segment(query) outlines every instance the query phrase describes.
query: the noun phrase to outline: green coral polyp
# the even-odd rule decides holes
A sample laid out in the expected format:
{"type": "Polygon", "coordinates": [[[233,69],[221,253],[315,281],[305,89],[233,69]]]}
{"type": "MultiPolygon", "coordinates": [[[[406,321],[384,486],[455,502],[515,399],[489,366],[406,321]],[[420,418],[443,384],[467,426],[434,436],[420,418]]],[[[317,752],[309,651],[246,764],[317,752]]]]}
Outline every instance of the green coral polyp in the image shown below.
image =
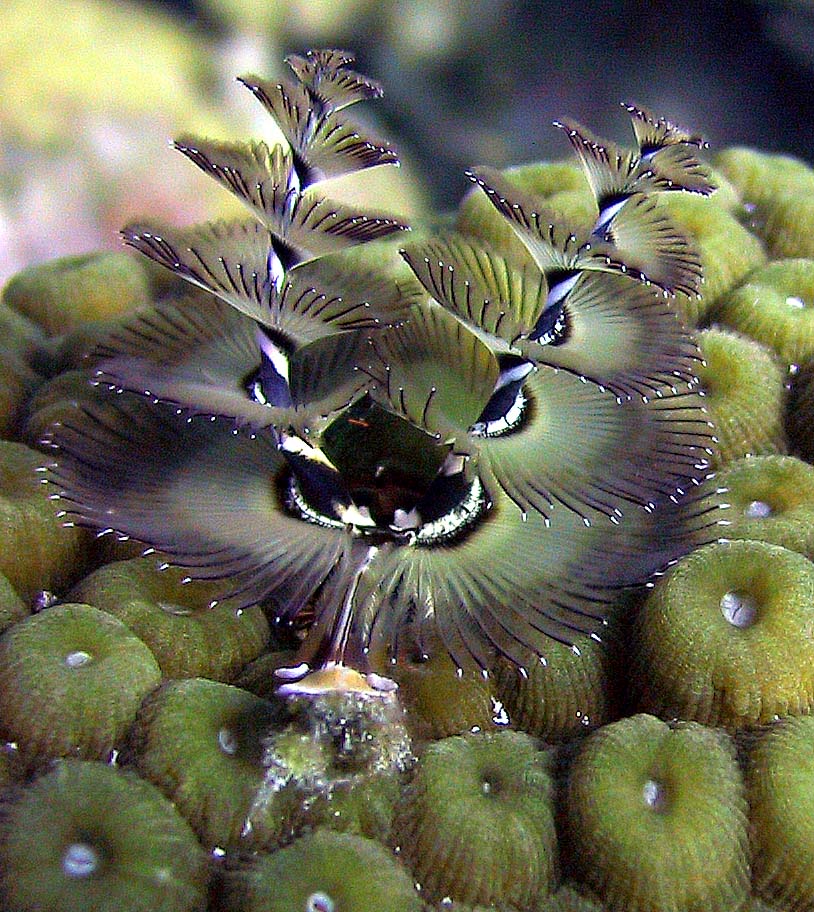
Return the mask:
{"type": "Polygon", "coordinates": [[[733,745],[725,735],[692,722],[677,722],[673,727],[651,716],[637,715],[606,726],[588,737],[569,771],[567,790],[567,818],[574,860],[582,877],[613,912],[675,912],[738,909],[748,894],[748,839],[744,788],[733,745]]]}
{"type": "Polygon", "coordinates": [[[807,716],[802,718],[781,720],[765,732],[749,753],[747,769],[747,786],[749,800],[755,893],[777,909],[800,910],[810,908],[814,900],[814,855],[812,849],[814,834],[812,801],[814,777],[814,718],[807,716]]]}
{"type": "Polygon", "coordinates": [[[38,482],[44,479],[36,473],[42,472],[42,454],[20,443],[2,440],[0,444],[0,526],[3,530],[3,546],[0,550],[0,568],[24,602],[31,606],[40,591],[62,592],[79,577],[87,565],[87,533],[80,529],[59,524],[60,513],[55,505],[43,495],[43,489],[38,482]]]}
{"type": "Polygon", "coordinates": [[[160,682],[161,672],[150,650],[120,621],[86,604],[65,604],[52,607],[16,623],[0,639],[0,727],[4,737],[17,743],[27,763],[42,765],[48,760],[64,756],[103,760],[122,748],[142,698],[160,682]]]}
{"type": "Polygon", "coordinates": [[[726,502],[727,508],[723,514],[721,532],[727,539],[763,541],[799,552],[814,560],[814,466],[793,456],[769,455],[750,457],[737,460],[726,466],[705,485],[710,502],[726,502]]]}
{"type": "Polygon", "coordinates": [[[547,759],[530,737],[518,732],[504,731],[451,737],[427,745],[397,808],[392,837],[430,902],[439,902],[445,897],[471,904],[506,903],[526,907],[548,894],[555,881],[558,866],[552,802],[552,786],[547,767],[547,759]]]}
{"type": "Polygon", "coordinates": [[[704,281],[698,297],[686,296],[679,299],[682,311],[690,324],[696,325],[704,322],[724,295],[741,284],[750,273],[766,261],[766,253],[759,239],[744,228],[732,213],[720,205],[714,197],[709,199],[681,194],[671,194],[663,198],[662,207],[691,235],[700,252],[703,265],[704,281]]]}
{"type": "Polygon", "coordinates": [[[98,762],[65,760],[39,779],[3,796],[0,830],[0,900],[4,909],[26,912],[49,909],[65,912],[86,912],[91,909],[125,909],[137,912],[204,912],[209,872],[206,855],[188,825],[158,790],[132,773],[98,762]]]}
{"type": "Polygon", "coordinates": [[[131,737],[135,765],[142,776],[155,784],[173,802],[205,845],[227,847],[239,844],[251,803],[263,777],[261,738],[279,715],[269,703],[237,688],[198,677],[183,681],[170,681],[147,698],[140,709],[131,737]]]}
{"type": "Polygon", "coordinates": [[[8,283],[3,292],[4,303],[41,326],[48,335],[60,334],[86,321],[107,319],[143,308],[150,303],[149,279],[146,271],[139,262],[126,253],[97,253],[63,258],[22,271],[8,283]]]}
{"type": "Polygon", "coordinates": [[[698,341],[705,363],[699,367],[699,380],[705,395],[705,403],[718,437],[718,463],[723,466],[742,456],[785,453],[787,449],[784,421],[786,396],[786,370],[773,353],[762,345],[740,334],[713,327],[699,333],[698,341]]]}
{"type": "Polygon", "coordinates": [[[549,742],[569,740],[611,720],[614,716],[617,698],[613,669],[612,652],[608,643],[584,637],[572,646],[553,642],[543,658],[530,655],[522,668],[505,660],[499,660],[496,667],[497,693],[506,710],[512,725],[549,742]]]}
{"type": "Polygon", "coordinates": [[[814,259],[790,258],[767,264],[749,276],[747,281],[718,301],[715,311],[715,319],[760,342],[775,352],[778,358],[787,364],[798,364],[814,357],[814,259]]]}
{"type": "Polygon", "coordinates": [[[764,240],[772,257],[814,257],[811,228],[814,223],[814,208],[811,204],[811,197],[814,190],[814,170],[805,162],[787,155],[771,154],[743,148],[724,149],[716,158],[717,166],[739,191],[746,214],[745,220],[751,229],[764,240]]]}
{"type": "Polygon", "coordinates": [[[0,903],[11,908],[203,908],[209,849],[210,907],[228,909],[369,910],[692,912],[812,906],[805,793],[814,687],[811,641],[812,466],[779,452],[812,458],[812,355],[806,347],[813,172],[800,162],[736,149],[720,155],[715,173],[699,161],[700,139],[631,105],[632,149],[605,142],[570,120],[560,123],[577,161],[469,172],[474,187],[444,231],[409,229],[398,215],[330,199],[332,177],[358,178],[396,162],[394,150],[354,120],[355,105],[381,93],[339,50],[292,56],[289,80],[241,80],[279,125],[282,144],[179,138],[175,148],[247,206],[247,218],[182,229],[146,222],[127,226],[123,237],[151,261],[106,255],[36,267],[8,285],[0,310],[7,370],[0,377],[0,434],[54,449],[44,489],[36,483],[42,454],[7,440],[0,454],[0,626],[0,734],[9,741],[0,757],[0,903]],[[75,763],[32,783],[30,775],[59,756],[116,758],[81,786],[75,763]],[[750,858],[743,787],[729,736],[683,720],[692,717],[736,731],[748,768],[750,858]],[[613,718],[635,707],[664,717],[613,718]],[[101,859],[118,881],[96,879],[101,859]],[[750,864],[756,898],[746,899],[750,864]]]}
{"type": "Polygon", "coordinates": [[[273,854],[256,856],[244,866],[226,872],[223,878],[221,897],[217,906],[219,912],[322,912],[328,910],[347,912],[368,912],[371,908],[381,912],[421,912],[423,905],[408,873],[385,848],[376,843],[358,836],[319,829],[273,854]]]}
{"type": "Polygon", "coordinates": [[[262,607],[255,605],[239,610],[227,603],[210,606],[223,586],[194,581],[183,583],[184,574],[172,567],[160,572],[149,558],[110,563],[88,575],[71,593],[71,599],[90,604],[120,619],[148,645],[158,661],[164,676],[168,678],[204,677],[216,680],[230,681],[249,662],[256,658],[268,642],[269,628],[262,607]]]}
{"type": "Polygon", "coordinates": [[[715,542],[687,556],[657,583],[636,622],[633,681],[640,694],[642,708],[665,716],[695,719],[703,723],[737,729],[766,723],[780,715],[810,713],[814,704],[814,641],[811,636],[811,621],[814,598],[814,565],[801,554],[762,541],[715,542]]]}

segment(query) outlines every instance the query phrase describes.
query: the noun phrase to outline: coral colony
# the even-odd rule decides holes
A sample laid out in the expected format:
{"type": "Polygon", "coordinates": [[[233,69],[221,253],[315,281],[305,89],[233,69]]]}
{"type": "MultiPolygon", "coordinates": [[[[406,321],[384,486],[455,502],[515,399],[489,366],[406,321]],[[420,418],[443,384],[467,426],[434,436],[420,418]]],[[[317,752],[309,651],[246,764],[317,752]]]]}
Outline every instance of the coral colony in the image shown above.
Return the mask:
{"type": "Polygon", "coordinates": [[[224,596],[270,604],[278,621],[302,631],[296,662],[279,672],[285,692],[335,688],[387,691],[386,668],[406,647],[426,654],[439,643],[459,667],[490,667],[496,655],[520,665],[558,643],[574,645],[600,635],[616,595],[714,536],[714,511],[693,493],[707,473],[714,440],[694,379],[700,353],[679,318],[673,295],[698,293],[702,270],[696,248],[659,202],[664,190],[710,194],[710,179],[695,155],[701,140],[635,106],[627,107],[636,141],[632,152],[598,139],[572,121],[559,123],[582,164],[597,204],[594,224],[576,232],[496,171],[482,167],[468,174],[522,244],[509,246],[454,232],[425,236],[384,213],[362,211],[329,198],[331,178],[398,162],[394,151],[353,122],[351,107],[381,94],[379,84],[351,69],[352,55],[332,49],[287,58],[295,80],[240,79],[278,123],[286,145],[181,138],[175,147],[247,205],[251,218],[181,229],[144,223],[125,228],[125,241],[197,288],[170,296],[117,331],[98,351],[98,380],[117,392],[89,402],[51,433],[59,459],[49,472],[68,518],[142,541],[196,578],[228,580],[224,596]]]}

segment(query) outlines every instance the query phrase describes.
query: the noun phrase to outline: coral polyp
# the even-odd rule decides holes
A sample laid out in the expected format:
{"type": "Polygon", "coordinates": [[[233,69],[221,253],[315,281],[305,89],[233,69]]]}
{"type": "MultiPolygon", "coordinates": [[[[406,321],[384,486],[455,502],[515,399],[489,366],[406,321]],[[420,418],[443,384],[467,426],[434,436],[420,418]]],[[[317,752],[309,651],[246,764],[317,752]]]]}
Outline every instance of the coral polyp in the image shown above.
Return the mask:
{"type": "Polygon", "coordinates": [[[244,821],[263,776],[261,738],[276,718],[272,706],[265,701],[235,687],[199,678],[168,682],[143,701],[131,738],[135,764],[142,776],[156,785],[176,805],[206,846],[231,846],[239,841],[244,821]]]}
{"type": "Polygon", "coordinates": [[[714,423],[718,440],[718,465],[725,465],[742,456],[785,453],[787,448],[783,423],[786,394],[786,370],[770,351],[756,341],[732,332],[713,327],[699,333],[698,340],[705,364],[699,369],[699,379],[705,395],[706,406],[714,423]]]}
{"type": "Polygon", "coordinates": [[[684,558],[657,583],[637,620],[634,653],[634,681],[644,708],[669,718],[678,717],[735,729],[768,723],[778,715],[810,713],[814,707],[814,640],[811,635],[814,598],[814,564],[801,554],[763,541],[715,542],[684,558]]]}
{"type": "Polygon", "coordinates": [[[567,792],[567,813],[575,860],[581,875],[613,912],[683,912],[687,910],[738,910],[748,891],[748,839],[744,788],[732,744],[724,734],[691,722],[678,722],[673,727],[649,715],[637,715],[606,726],[585,741],[570,771],[567,792]]]}
{"type": "Polygon", "coordinates": [[[200,912],[206,908],[208,872],[206,855],[188,825],[158,790],[132,773],[100,762],[64,760],[47,774],[15,792],[6,793],[0,811],[0,900],[4,909],[22,912],[59,909],[63,912],[118,909],[145,912],[200,912]]]}
{"type": "Polygon", "coordinates": [[[421,756],[410,784],[397,807],[392,836],[428,900],[439,903],[445,897],[471,904],[513,904],[526,908],[548,894],[554,884],[558,867],[550,777],[547,758],[529,736],[518,732],[503,731],[450,737],[430,744],[421,756]]]}
{"type": "Polygon", "coordinates": [[[814,466],[793,456],[769,455],[740,459],[723,468],[707,485],[709,501],[722,500],[729,506],[725,512],[722,531],[728,539],[766,541],[801,553],[814,560],[814,466]]]}
{"type": "Polygon", "coordinates": [[[109,563],[88,575],[71,593],[72,599],[90,604],[122,620],[153,652],[165,678],[205,677],[229,682],[241,668],[260,654],[268,639],[268,624],[260,606],[251,606],[240,612],[225,602],[212,609],[209,603],[219,590],[216,584],[182,583],[183,574],[174,567],[160,572],[148,558],[109,563]]]}
{"type": "Polygon", "coordinates": [[[715,319],[762,343],[774,351],[781,360],[788,364],[798,364],[814,357],[814,320],[811,307],[814,294],[814,260],[803,258],[790,258],[769,263],[749,276],[748,280],[719,301],[715,310],[715,319]]]}
{"type": "Polygon", "coordinates": [[[750,752],[747,770],[747,782],[754,864],[753,880],[756,894],[780,909],[809,909],[814,903],[814,885],[812,845],[814,830],[812,811],[812,784],[814,780],[814,719],[807,717],[780,720],[767,731],[750,752]]]}
{"type": "Polygon", "coordinates": [[[84,604],[62,604],[28,617],[8,629],[0,642],[0,731],[4,738],[17,742],[24,761],[37,765],[61,756],[106,760],[114,750],[120,750],[143,697],[161,681],[161,670],[149,649],[122,621],[84,604]]]}
{"type": "Polygon", "coordinates": [[[271,912],[367,912],[373,908],[381,912],[420,912],[424,907],[408,873],[381,845],[362,837],[319,829],[275,853],[256,856],[250,863],[225,873],[217,909],[221,912],[271,912]]]}
{"type": "Polygon", "coordinates": [[[398,163],[391,146],[369,135],[347,113],[355,104],[382,94],[378,83],[356,72],[346,51],[322,50],[288,58],[295,79],[240,78],[283,131],[285,144],[230,143],[183,136],[175,148],[244,203],[252,218],[181,229],[145,222],[124,229],[125,241],[203,292],[159,303],[115,331],[95,352],[96,379],[120,394],[83,400],[50,433],[58,456],[49,474],[70,520],[144,541],[193,577],[230,580],[224,594],[243,606],[268,601],[279,623],[309,630],[292,667],[279,671],[291,693],[300,677],[344,667],[370,672],[369,655],[385,654],[395,661],[405,645],[437,640],[457,666],[489,667],[496,652],[519,664],[551,644],[602,632],[618,588],[635,584],[714,534],[714,518],[699,507],[693,488],[707,473],[715,440],[694,378],[700,356],[672,298],[700,291],[701,261],[692,241],[657,203],[662,192],[711,193],[709,174],[696,156],[699,138],[629,105],[636,146],[630,151],[602,141],[574,122],[560,123],[586,176],[578,191],[592,213],[574,230],[535,196],[485,166],[469,175],[514,238],[514,254],[483,239],[454,232],[411,241],[399,252],[389,237],[406,238],[407,225],[391,213],[362,211],[329,198],[330,178],[398,163]]]}

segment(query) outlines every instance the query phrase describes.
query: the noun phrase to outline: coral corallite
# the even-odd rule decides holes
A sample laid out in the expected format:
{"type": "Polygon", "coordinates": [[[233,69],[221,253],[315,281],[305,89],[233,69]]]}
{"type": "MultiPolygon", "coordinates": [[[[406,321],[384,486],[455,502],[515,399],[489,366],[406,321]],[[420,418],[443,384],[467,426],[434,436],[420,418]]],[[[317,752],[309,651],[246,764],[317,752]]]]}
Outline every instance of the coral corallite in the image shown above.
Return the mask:
{"type": "Polygon", "coordinates": [[[768,729],[753,747],[748,757],[747,784],[750,807],[750,826],[753,854],[753,878],[755,893],[778,909],[789,910],[807,910],[814,907],[814,716],[781,720],[768,729]]]}
{"type": "Polygon", "coordinates": [[[206,845],[227,847],[238,844],[251,803],[263,777],[261,738],[275,720],[275,710],[267,701],[232,686],[199,678],[168,682],[148,697],[140,709],[132,736],[135,764],[140,774],[160,788],[176,806],[206,845]]]}
{"type": "Polygon", "coordinates": [[[221,898],[217,907],[220,912],[356,912],[422,912],[423,905],[408,873],[384,847],[368,839],[348,834],[319,829],[271,855],[257,855],[247,864],[225,873],[221,898]]]}
{"type": "Polygon", "coordinates": [[[659,580],[637,619],[634,648],[634,676],[642,708],[666,717],[692,718],[703,723],[737,729],[769,722],[777,715],[810,713],[814,707],[814,565],[803,555],[762,541],[715,542],[686,557],[659,580]]]}
{"type": "Polygon", "coordinates": [[[90,604],[120,619],[150,647],[166,678],[200,677],[228,681],[246,664],[257,657],[268,641],[269,629],[262,607],[256,605],[237,610],[226,602],[210,608],[210,603],[219,591],[217,584],[193,581],[183,584],[183,574],[173,567],[160,572],[149,558],[109,563],[83,579],[70,593],[70,599],[90,604]]]}
{"type": "Polygon", "coordinates": [[[439,902],[445,897],[473,904],[505,903],[526,907],[548,894],[554,885],[558,866],[552,802],[552,786],[547,767],[547,759],[529,736],[512,730],[450,737],[426,746],[397,810],[393,826],[393,838],[428,900],[439,902]]]}
{"type": "Polygon", "coordinates": [[[543,657],[529,656],[522,669],[510,661],[499,660],[495,672],[498,696],[505,707],[512,725],[550,742],[570,739],[609,721],[614,715],[616,682],[613,673],[612,653],[608,643],[584,637],[571,646],[553,642],[543,657]]]}
{"type": "Polygon", "coordinates": [[[22,788],[6,794],[0,806],[0,903],[7,912],[185,912],[202,912],[206,907],[207,857],[188,825],[158,790],[132,773],[98,762],[63,760],[47,774],[22,788]]]}
{"type": "Polygon", "coordinates": [[[741,456],[786,453],[786,441],[783,423],[786,397],[786,370],[770,350],[749,338],[716,327],[699,332],[698,341],[705,362],[699,369],[699,380],[705,395],[706,407],[715,426],[718,443],[717,465],[724,465],[741,456]]]}
{"type": "Polygon", "coordinates": [[[814,466],[793,456],[767,455],[739,459],[726,466],[707,483],[710,501],[723,501],[728,505],[723,515],[721,533],[729,539],[766,541],[801,553],[814,560],[814,466]]]}
{"type": "Polygon", "coordinates": [[[64,603],[28,617],[7,630],[0,641],[0,728],[4,737],[16,741],[25,760],[38,765],[50,759],[65,756],[105,760],[114,750],[121,748],[143,697],[161,682],[161,672],[150,650],[120,621],[88,605],[64,603]]]}
{"type": "Polygon", "coordinates": [[[771,262],[751,274],[746,282],[733,290],[716,304],[715,319],[760,342],[774,351],[785,364],[796,364],[814,357],[814,313],[811,308],[814,297],[814,259],[795,258],[771,262]]]}
{"type": "Polygon", "coordinates": [[[198,289],[189,297],[167,297],[118,326],[92,353],[96,380],[112,388],[108,399],[90,397],[61,417],[48,436],[57,456],[48,474],[70,520],[144,541],[192,577],[229,580],[223,595],[241,606],[268,602],[278,623],[307,632],[292,666],[278,670],[287,690],[312,691],[311,675],[348,683],[342,667],[369,674],[373,657],[437,641],[457,668],[488,669],[496,653],[516,662],[604,629],[618,589],[634,584],[714,535],[714,519],[701,510],[693,491],[708,471],[715,441],[696,383],[699,349],[681,322],[675,294],[695,295],[701,289],[702,263],[693,241],[657,202],[659,195],[709,195],[714,188],[696,152],[703,141],[663,119],[628,105],[635,145],[629,150],[603,142],[573,121],[560,123],[583,174],[567,167],[519,184],[489,167],[468,174],[504,233],[426,235],[397,248],[408,227],[396,215],[358,209],[328,197],[328,179],[398,162],[394,149],[356,124],[349,111],[382,93],[378,83],[352,69],[353,56],[335,49],[287,57],[294,77],[273,82],[250,74],[240,80],[274,119],[287,142],[224,142],[183,135],[175,148],[248,207],[248,219],[182,229],[146,222],[124,228],[126,242],[198,289]],[[545,205],[560,174],[578,196],[558,214],[545,205]]]}
{"type": "Polygon", "coordinates": [[[637,715],[609,725],[588,736],[570,770],[567,788],[567,812],[570,841],[580,876],[595,889],[611,912],[721,912],[738,909],[747,896],[749,872],[745,791],[733,746],[726,735],[693,722],[678,722],[671,726],[649,715],[637,715]]]}

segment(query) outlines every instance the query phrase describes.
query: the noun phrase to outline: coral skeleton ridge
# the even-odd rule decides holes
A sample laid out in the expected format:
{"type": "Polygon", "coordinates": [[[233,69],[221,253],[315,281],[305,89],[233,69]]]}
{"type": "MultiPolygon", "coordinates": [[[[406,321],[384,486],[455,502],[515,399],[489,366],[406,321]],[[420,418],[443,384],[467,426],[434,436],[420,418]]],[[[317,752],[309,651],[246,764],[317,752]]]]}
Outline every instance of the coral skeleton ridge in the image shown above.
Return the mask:
{"type": "Polygon", "coordinates": [[[322,49],[288,59],[293,79],[240,78],[280,127],[286,144],[224,143],[184,135],[174,147],[246,204],[248,219],[180,229],[146,222],[125,227],[124,240],[195,288],[172,292],[116,330],[94,352],[97,382],[112,389],[108,397],[90,396],[50,432],[57,459],[49,473],[68,520],[142,541],[195,578],[229,581],[224,595],[244,606],[267,602],[279,624],[300,630],[303,645],[280,679],[288,693],[349,689],[369,696],[390,693],[387,669],[407,643],[420,652],[437,643],[460,666],[490,667],[496,654],[521,665],[551,645],[600,636],[618,589],[636,584],[715,535],[715,514],[694,492],[709,470],[715,440],[695,378],[701,355],[681,320],[675,294],[698,295],[703,277],[699,252],[658,199],[671,190],[707,195],[714,188],[696,153],[701,139],[629,105],[636,146],[630,151],[596,138],[577,123],[560,122],[585,172],[597,206],[593,227],[576,232],[503,174],[483,166],[469,174],[529,254],[525,260],[473,236],[454,233],[412,236],[400,218],[331,199],[331,178],[398,163],[395,151],[352,119],[354,105],[381,95],[379,84],[352,69],[353,55],[322,49]]]}

